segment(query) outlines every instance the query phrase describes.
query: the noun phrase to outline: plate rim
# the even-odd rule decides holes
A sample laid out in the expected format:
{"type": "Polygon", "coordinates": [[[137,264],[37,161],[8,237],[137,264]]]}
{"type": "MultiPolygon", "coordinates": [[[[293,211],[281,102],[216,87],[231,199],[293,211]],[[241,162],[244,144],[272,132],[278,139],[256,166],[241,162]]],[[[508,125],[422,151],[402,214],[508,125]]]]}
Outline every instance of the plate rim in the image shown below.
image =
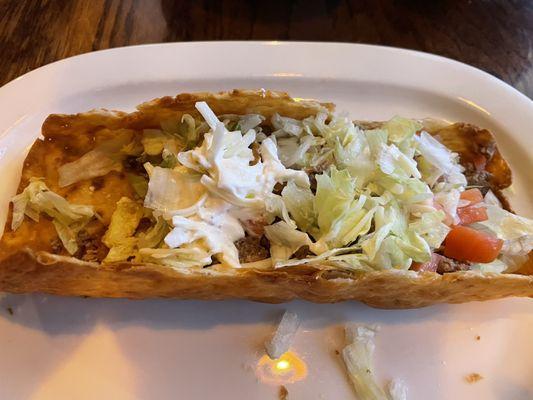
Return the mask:
{"type": "Polygon", "coordinates": [[[146,49],[198,46],[230,46],[238,46],[242,45],[247,46],[264,46],[305,47],[309,46],[324,47],[345,47],[353,49],[369,49],[381,52],[423,58],[435,61],[445,62],[451,65],[455,65],[490,79],[496,83],[504,86],[523,99],[529,101],[533,109],[533,100],[504,80],[480,68],[452,58],[419,50],[393,46],[361,43],[340,42],[334,41],[329,42],[307,41],[249,40],[251,41],[235,40],[207,40],[205,41],[167,42],[138,44],[114,47],[81,53],[60,59],[40,66],[14,78],[0,86],[0,93],[5,89],[25,81],[32,76],[47,70],[55,68],[64,64],[76,61],[81,61],[86,58],[116,53],[124,51],[134,51],[146,49]]]}
{"type": "Polygon", "coordinates": [[[97,89],[120,86],[138,82],[148,82],[166,79],[170,81],[183,80],[222,79],[261,78],[284,76],[283,70],[289,71],[287,76],[306,78],[355,81],[399,86],[429,92],[435,95],[462,102],[466,107],[473,107],[489,116],[501,128],[521,137],[524,144],[533,145],[533,137],[528,137],[527,126],[533,126],[533,100],[502,80],[480,69],[453,59],[416,50],[377,45],[339,42],[271,41],[191,41],[144,44],[106,49],[80,54],[47,64],[26,73],[0,87],[0,104],[9,105],[0,116],[0,140],[9,135],[9,131],[26,117],[38,114],[40,109],[55,100],[97,89]],[[269,63],[261,63],[258,57],[250,57],[250,62],[243,66],[235,57],[225,58],[222,67],[213,66],[212,60],[213,56],[225,56],[222,51],[267,52],[269,63]],[[349,62],[331,63],[326,57],[344,57],[349,62]],[[146,58],[141,62],[137,62],[132,66],[132,60],[137,61],[141,53],[146,58]],[[150,56],[159,57],[158,63],[150,63],[150,56]],[[193,56],[185,62],[181,62],[188,55],[193,56]],[[314,63],[307,62],[312,56],[314,63]]]}

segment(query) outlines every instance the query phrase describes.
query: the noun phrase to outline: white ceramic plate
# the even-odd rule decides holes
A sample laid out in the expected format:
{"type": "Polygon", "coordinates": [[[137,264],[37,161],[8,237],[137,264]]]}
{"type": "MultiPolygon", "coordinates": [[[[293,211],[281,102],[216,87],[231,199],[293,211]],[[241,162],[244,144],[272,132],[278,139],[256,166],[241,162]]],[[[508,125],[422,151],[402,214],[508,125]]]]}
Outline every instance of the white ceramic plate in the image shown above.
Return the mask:
{"type": "MultiPolygon", "coordinates": [[[[533,399],[533,300],[519,299],[431,307],[418,310],[396,311],[375,310],[354,302],[324,306],[296,301],[285,305],[269,305],[240,301],[207,302],[154,300],[142,301],[66,298],[39,295],[7,296],[0,302],[0,399],[277,399],[279,387],[285,385],[291,399],[350,399],[354,396],[336,351],[343,347],[342,325],[349,321],[381,324],[376,353],[377,373],[382,382],[393,377],[403,378],[409,386],[409,399],[533,399]],[[285,308],[298,312],[303,322],[295,340],[289,364],[264,365],[262,345],[285,308]],[[463,377],[476,371],[485,378],[474,384],[467,384],[463,377]]],[[[516,209],[530,218],[533,214],[533,152],[533,102],[512,88],[484,72],[448,59],[410,51],[362,45],[264,42],[222,42],[155,45],[115,49],[75,57],[40,68],[0,88],[0,168],[1,174],[0,206],[4,209],[18,182],[22,159],[48,113],[73,113],[99,107],[127,110],[150,98],[182,92],[247,88],[282,89],[298,97],[332,101],[358,119],[385,119],[397,114],[415,117],[433,116],[451,121],[466,121],[491,129],[515,172],[512,201],[516,209]]]]}

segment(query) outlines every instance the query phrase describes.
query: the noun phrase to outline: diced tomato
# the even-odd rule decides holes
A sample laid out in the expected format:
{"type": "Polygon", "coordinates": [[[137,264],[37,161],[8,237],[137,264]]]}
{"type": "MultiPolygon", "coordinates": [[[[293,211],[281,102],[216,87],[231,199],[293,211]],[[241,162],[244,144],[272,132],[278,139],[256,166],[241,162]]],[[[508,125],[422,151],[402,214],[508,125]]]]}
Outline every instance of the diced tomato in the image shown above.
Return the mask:
{"type": "Polygon", "coordinates": [[[476,188],[472,189],[469,189],[462,192],[459,199],[469,201],[471,205],[479,203],[483,200],[483,196],[480,190],[476,188]]]}
{"type": "Polygon", "coordinates": [[[475,222],[479,222],[487,220],[488,218],[486,207],[476,206],[468,206],[462,207],[457,209],[458,216],[460,220],[462,225],[467,225],[471,224],[475,222]]]}
{"type": "Polygon", "coordinates": [[[455,226],[448,234],[444,243],[444,256],[452,258],[461,261],[465,261],[485,263],[493,261],[498,255],[503,245],[503,241],[483,232],[477,231],[471,228],[463,226],[455,226]]]}
{"type": "Polygon", "coordinates": [[[421,271],[436,272],[437,270],[438,265],[440,256],[436,253],[432,253],[430,261],[424,263],[414,262],[412,264],[410,269],[416,271],[421,271]]]}

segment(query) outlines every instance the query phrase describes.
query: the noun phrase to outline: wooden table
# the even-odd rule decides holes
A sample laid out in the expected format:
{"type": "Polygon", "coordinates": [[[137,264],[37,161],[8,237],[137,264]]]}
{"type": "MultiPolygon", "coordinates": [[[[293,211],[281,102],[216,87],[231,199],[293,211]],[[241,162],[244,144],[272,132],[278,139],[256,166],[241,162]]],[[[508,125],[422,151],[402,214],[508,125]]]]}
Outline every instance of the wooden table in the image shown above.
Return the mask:
{"type": "Polygon", "coordinates": [[[332,0],[270,1],[237,1],[115,0],[0,0],[0,84],[5,83],[39,66],[73,55],[117,46],[174,41],[209,40],[285,40],[336,41],[380,44],[415,49],[450,57],[478,67],[506,81],[527,95],[533,98],[533,2],[526,0],[419,0],[379,0],[357,1],[332,0]]]}

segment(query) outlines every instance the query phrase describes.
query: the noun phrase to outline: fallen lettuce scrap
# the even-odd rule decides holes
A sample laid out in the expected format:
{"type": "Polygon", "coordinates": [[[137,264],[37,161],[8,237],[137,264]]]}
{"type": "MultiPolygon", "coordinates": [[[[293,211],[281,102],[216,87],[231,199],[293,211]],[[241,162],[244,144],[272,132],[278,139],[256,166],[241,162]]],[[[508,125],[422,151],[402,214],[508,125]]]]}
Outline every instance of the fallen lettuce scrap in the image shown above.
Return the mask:
{"type": "Polygon", "coordinates": [[[265,343],[265,350],[271,359],[277,359],[289,349],[300,324],[300,321],[297,314],[286,310],[273,336],[269,341],[265,343]]]}
{"type": "Polygon", "coordinates": [[[350,324],[345,327],[345,333],[347,345],[342,352],[342,356],[346,366],[348,374],[356,394],[359,399],[370,400],[407,400],[407,389],[403,382],[398,380],[393,380],[389,385],[387,390],[383,389],[378,383],[374,375],[374,352],[375,348],[374,337],[379,328],[360,325],[356,325],[350,324]]]}

